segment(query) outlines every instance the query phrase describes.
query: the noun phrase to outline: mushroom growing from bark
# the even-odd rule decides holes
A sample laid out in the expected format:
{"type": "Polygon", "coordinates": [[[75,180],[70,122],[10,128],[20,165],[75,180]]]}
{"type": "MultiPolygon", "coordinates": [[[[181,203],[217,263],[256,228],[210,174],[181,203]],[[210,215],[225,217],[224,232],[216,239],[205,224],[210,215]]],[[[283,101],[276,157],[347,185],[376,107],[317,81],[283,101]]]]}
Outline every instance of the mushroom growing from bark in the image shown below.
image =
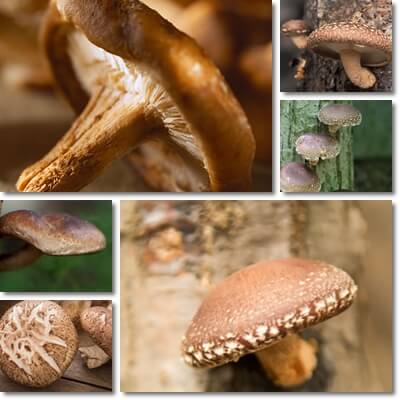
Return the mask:
{"type": "Polygon", "coordinates": [[[285,387],[301,385],[311,377],[316,365],[316,346],[299,337],[296,333],[339,314],[351,305],[357,291],[357,287],[349,275],[340,269],[321,261],[292,258],[258,263],[236,272],[217,285],[204,300],[193,319],[182,341],[182,355],[185,362],[192,367],[201,368],[215,367],[238,359],[247,354],[254,352],[268,376],[275,384],[285,387]]]}
{"type": "Polygon", "coordinates": [[[326,24],[313,31],[308,38],[308,48],[318,54],[324,56],[334,58],[340,58],[347,76],[353,84],[363,89],[371,88],[376,83],[376,77],[370,70],[364,67],[381,67],[386,65],[391,61],[392,53],[392,38],[381,31],[362,24],[357,24],[350,22],[340,22],[334,23],[326,24]]]}
{"type": "Polygon", "coordinates": [[[296,148],[296,152],[299,154],[313,166],[317,165],[320,159],[323,160],[335,158],[339,155],[340,151],[340,144],[337,139],[327,134],[305,133],[297,139],[295,144],[296,148]]]}
{"type": "Polygon", "coordinates": [[[307,192],[319,192],[321,188],[321,184],[319,179],[315,171],[311,169],[303,163],[299,162],[291,162],[286,164],[281,168],[280,175],[280,188],[282,192],[292,192],[296,193],[307,192]]]}
{"type": "Polygon", "coordinates": [[[307,47],[307,42],[308,36],[311,31],[311,29],[307,22],[303,20],[290,20],[282,25],[281,30],[283,34],[291,39],[293,43],[297,48],[302,50],[307,47]]]}
{"type": "Polygon", "coordinates": [[[70,319],[60,306],[54,302],[48,301],[23,301],[16,304],[5,313],[0,320],[0,369],[12,380],[23,385],[33,387],[45,387],[50,385],[62,376],[71,363],[77,351],[78,345],[78,338],[76,330],[70,319]]]}
{"type": "Polygon", "coordinates": [[[23,210],[19,210],[4,215],[0,217],[0,240],[5,237],[16,239],[20,241],[22,245],[8,253],[0,255],[0,271],[14,270],[31,264],[39,257],[44,254],[56,256],[86,254],[100,251],[105,248],[106,243],[104,235],[95,226],[90,223],[69,215],[60,213],[51,213],[39,214],[31,211],[23,210]]]}
{"type": "Polygon", "coordinates": [[[349,104],[331,104],[323,107],[320,111],[318,115],[319,121],[328,126],[329,132],[334,135],[340,129],[344,127],[351,127],[360,125],[362,121],[362,115],[360,111],[353,106],[349,104]]]}
{"type": "MultiPolygon", "coordinates": [[[[19,191],[78,191],[97,177],[114,161],[137,149],[154,159],[160,176],[157,189],[181,191],[245,191],[250,188],[251,172],[255,146],[253,136],[244,112],[219,71],[195,42],[138,0],[119,2],[72,0],[52,1],[43,32],[43,44],[58,84],[75,110],[82,113],[69,131],[47,156],[23,172],[17,184],[19,191]]],[[[155,171],[147,166],[153,163],[146,158],[140,167],[143,175],[151,175],[155,171]]]]}

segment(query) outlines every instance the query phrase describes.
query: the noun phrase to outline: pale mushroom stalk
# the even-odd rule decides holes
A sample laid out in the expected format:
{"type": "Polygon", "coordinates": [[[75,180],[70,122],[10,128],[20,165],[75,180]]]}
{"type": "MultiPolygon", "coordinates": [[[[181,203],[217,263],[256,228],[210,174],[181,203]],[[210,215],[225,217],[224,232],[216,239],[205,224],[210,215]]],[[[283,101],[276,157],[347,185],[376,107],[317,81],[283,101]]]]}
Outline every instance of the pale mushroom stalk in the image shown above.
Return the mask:
{"type": "Polygon", "coordinates": [[[307,341],[296,334],[292,334],[283,339],[279,342],[255,353],[256,356],[268,377],[277,385],[284,387],[292,387],[300,385],[310,379],[317,364],[316,352],[318,347],[316,341],[311,340],[307,341]]]}
{"type": "Polygon", "coordinates": [[[29,191],[33,189],[37,191],[78,191],[96,178],[114,161],[121,158],[137,146],[144,138],[149,133],[158,126],[156,120],[146,114],[143,103],[131,103],[128,95],[106,87],[101,87],[96,92],[80,116],[74,123],[71,128],[50,152],[43,159],[26,169],[19,178],[17,185],[20,191],[29,191]],[[115,115],[127,115],[126,119],[116,119],[115,115]]]}
{"type": "Polygon", "coordinates": [[[368,69],[361,66],[361,53],[350,49],[343,49],[340,53],[340,57],[347,76],[352,82],[355,85],[363,89],[367,89],[373,87],[376,82],[376,78],[374,74],[368,69]]]}

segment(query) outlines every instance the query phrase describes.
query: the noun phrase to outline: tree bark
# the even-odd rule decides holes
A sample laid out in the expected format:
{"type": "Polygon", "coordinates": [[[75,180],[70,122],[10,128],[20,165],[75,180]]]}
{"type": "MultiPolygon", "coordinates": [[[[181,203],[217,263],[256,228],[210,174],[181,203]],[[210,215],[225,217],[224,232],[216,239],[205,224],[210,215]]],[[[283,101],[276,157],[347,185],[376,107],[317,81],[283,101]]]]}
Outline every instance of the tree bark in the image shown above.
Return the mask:
{"type": "Polygon", "coordinates": [[[320,259],[347,270],[354,278],[360,288],[359,298],[351,308],[341,315],[306,331],[303,335],[315,337],[319,344],[318,366],[311,380],[294,391],[372,391],[382,390],[363,345],[366,297],[363,291],[362,256],[364,252],[366,224],[355,201],[180,201],[138,202],[124,201],[122,205],[121,236],[121,273],[122,391],[180,392],[185,391],[277,391],[281,390],[267,380],[254,356],[244,356],[239,362],[208,370],[195,370],[185,365],[180,359],[180,341],[195,311],[211,288],[230,274],[256,261],[292,256],[300,256],[320,259]]]}
{"type": "MultiPolygon", "coordinates": [[[[351,101],[281,101],[281,166],[292,161],[303,161],[302,157],[296,153],[295,147],[295,143],[298,137],[305,133],[316,133],[327,132],[327,127],[318,121],[318,113],[321,108],[327,104],[338,103],[342,104],[347,103],[351,104],[351,101]]],[[[337,137],[340,142],[340,154],[334,159],[320,161],[316,167],[315,170],[321,182],[321,192],[328,192],[346,190],[354,190],[354,180],[352,142],[352,127],[339,129],[337,137]]]]}
{"type": "MultiPolygon", "coordinates": [[[[357,20],[370,26],[382,30],[386,33],[391,35],[392,27],[392,15],[391,0],[305,0],[305,13],[304,18],[310,25],[313,30],[326,23],[330,23],[349,20],[355,17],[357,20]]],[[[336,61],[328,58],[319,56],[311,52],[307,51],[303,56],[307,61],[304,80],[299,83],[298,90],[311,92],[334,91],[363,91],[351,83],[347,77],[340,61],[336,61]]],[[[392,91],[392,64],[388,64],[386,67],[370,68],[378,80],[373,88],[367,89],[367,91],[392,91]]]]}

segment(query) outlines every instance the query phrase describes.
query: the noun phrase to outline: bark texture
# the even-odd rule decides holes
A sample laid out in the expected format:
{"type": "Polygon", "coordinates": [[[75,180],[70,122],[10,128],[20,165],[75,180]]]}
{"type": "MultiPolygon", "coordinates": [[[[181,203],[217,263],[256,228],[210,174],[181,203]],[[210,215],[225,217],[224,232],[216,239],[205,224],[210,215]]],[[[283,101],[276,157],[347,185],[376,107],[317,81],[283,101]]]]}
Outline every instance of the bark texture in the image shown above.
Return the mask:
{"type": "Polygon", "coordinates": [[[363,344],[364,329],[362,315],[367,305],[363,291],[362,257],[364,253],[366,225],[357,203],[350,201],[202,201],[127,202],[122,202],[121,241],[121,279],[122,301],[121,317],[122,349],[121,387],[123,391],[181,392],[186,391],[278,391],[279,389],[266,379],[254,355],[244,357],[236,363],[209,370],[195,370],[185,365],[180,359],[180,341],[193,315],[204,297],[213,286],[230,274],[256,261],[292,256],[303,256],[321,259],[347,270],[360,286],[360,296],[350,309],[341,315],[306,331],[303,335],[315,337],[320,345],[318,366],[311,380],[294,391],[373,391],[381,389],[363,344]]]}
{"type": "MultiPolygon", "coordinates": [[[[392,13],[391,0],[305,0],[305,9],[304,18],[310,25],[314,29],[326,23],[345,21],[352,19],[368,25],[382,30],[388,34],[392,35],[392,13]]],[[[299,83],[298,91],[320,92],[327,91],[363,91],[351,83],[347,77],[340,61],[336,61],[325,57],[318,56],[310,52],[305,52],[303,56],[307,61],[304,80],[299,83]]],[[[373,88],[367,89],[367,91],[383,91],[387,92],[392,90],[392,65],[390,64],[384,67],[370,68],[378,80],[373,88]]]]}
{"type": "MultiPolygon", "coordinates": [[[[338,103],[342,104],[347,103],[351,104],[351,101],[304,101],[281,101],[281,143],[281,166],[292,161],[303,161],[302,157],[296,153],[295,144],[298,137],[305,133],[318,133],[327,132],[327,126],[319,122],[318,117],[319,110],[327,104],[338,103]]],[[[352,142],[352,127],[339,129],[337,137],[340,142],[340,154],[336,158],[328,160],[321,160],[315,168],[315,170],[321,182],[321,192],[344,191],[354,190],[354,180],[352,142]]]]}

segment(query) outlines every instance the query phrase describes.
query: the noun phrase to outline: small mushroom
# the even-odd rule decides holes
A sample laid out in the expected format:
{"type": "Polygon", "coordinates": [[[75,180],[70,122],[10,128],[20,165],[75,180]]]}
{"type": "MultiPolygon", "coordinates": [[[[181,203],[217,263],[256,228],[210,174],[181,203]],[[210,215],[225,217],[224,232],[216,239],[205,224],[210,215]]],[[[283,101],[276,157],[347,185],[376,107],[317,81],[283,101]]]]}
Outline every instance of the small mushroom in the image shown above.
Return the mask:
{"type": "Polygon", "coordinates": [[[386,65],[391,61],[392,53],[392,38],[381,31],[362,24],[357,24],[349,22],[339,22],[335,23],[326,24],[313,31],[308,38],[308,48],[318,54],[324,56],[334,58],[340,58],[348,78],[350,79],[353,84],[363,89],[371,88],[376,83],[376,76],[365,66],[376,67],[381,67],[386,65]]]}
{"type": "Polygon", "coordinates": [[[362,121],[362,116],[361,112],[350,104],[331,104],[323,107],[318,114],[318,118],[320,122],[328,126],[329,132],[334,135],[340,129],[344,127],[351,127],[360,125],[362,121]]]}
{"type": "Polygon", "coordinates": [[[104,235],[93,225],[80,219],[66,214],[56,213],[39,214],[31,211],[19,210],[4,215],[0,217],[0,239],[3,237],[9,237],[17,239],[23,242],[23,246],[10,253],[0,255],[0,271],[12,270],[29,265],[43,254],[57,256],[86,254],[100,251],[105,248],[106,243],[104,235]]]}
{"type": "Polygon", "coordinates": [[[45,387],[50,385],[61,377],[72,361],[78,349],[78,336],[75,328],[70,319],[60,306],[54,302],[48,301],[28,301],[18,302],[4,314],[0,320],[0,369],[12,380],[23,385],[33,387],[45,387]]]}
{"type": "Polygon", "coordinates": [[[337,139],[329,135],[323,134],[309,133],[305,133],[298,138],[295,143],[296,148],[296,152],[299,154],[313,166],[317,165],[320,159],[323,160],[335,158],[339,155],[340,151],[340,144],[337,139]]]}
{"type": "MultiPolygon", "coordinates": [[[[16,185],[19,191],[76,191],[88,184],[103,172],[112,162],[145,145],[147,153],[163,168],[170,156],[175,166],[175,158],[180,160],[179,168],[171,168],[164,171],[165,178],[160,181],[163,190],[192,191],[247,191],[250,187],[251,171],[255,148],[254,138],[245,114],[219,71],[197,44],[154,11],[137,0],[126,2],[116,2],[73,0],[52,1],[43,32],[43,44],[58,84],[72,105],[81,115],[62,139],[43,159],[24,171],[16,185]],[[159,142],[169,151],[160,152],[159,142]],[[193,179],[186,179],[186,173],[193,179]]],[[[143,174],[152,173],[144,165],[143,174]]]]}
{"type": "Polygon", "coordinates": [[[280,175],[280,187],[282,192],[295,192],[299,193],[304,192],[319,192],[321,188],[320,180],[314,170],[309,168],[301,162],[291,162],[286,164],[281,168],[280,175]]]}
{"type": "Polygon", "coordinates": [[[82,329],[87,332],[94,342],[97,345],[112,359],[112,310],[108,308],[102,307],[91,307],[83,312],[80,318],[82,329]]]}
{"type": "Polygon", "coordinates": [[[307,42],[308,36],[311,31],[311,29],[307,22],[303,20],[290,20],[282,25],[281,30],[283,34],[291,39],[293,43],[297,48],[302,50],[307,47],[307,42]]]}
{"type": "Polygon", "coordinates": [[[182,355],[185,362],[192,367],[201,368],[211,368],[234,361],[249,353],[255,353],[266,372],[275,384],[285,387],[290,387],[302,384],[310,378],[316,366],[315,345],[300,338],[296,333],[337,315],[348,308],[355,298],[357,287],[349,275],[340,269],[321,261],[291,258],[279,260],[260,262],[236,272],[217,285],[204,300],[194,317],[182,341],[182,355]]]}

